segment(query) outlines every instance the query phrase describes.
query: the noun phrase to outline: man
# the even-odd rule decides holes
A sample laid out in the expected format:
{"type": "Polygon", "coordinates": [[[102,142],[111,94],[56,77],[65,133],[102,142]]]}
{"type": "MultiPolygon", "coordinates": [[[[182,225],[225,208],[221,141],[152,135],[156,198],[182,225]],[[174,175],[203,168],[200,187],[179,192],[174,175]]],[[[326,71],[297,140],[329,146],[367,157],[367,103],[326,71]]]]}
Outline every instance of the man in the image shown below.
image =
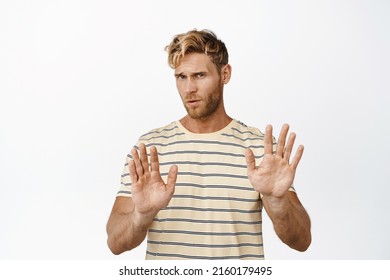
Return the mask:
{"type": "Polygon", "coordinates": [[[311,243],[310,220],[292,185],[297,167],[303,152],[303,146],[298,147],[295,156],[291,157],[295,134],[291,132],[286,143],[289,126],[283,125],[277,143],[273,141],[272,126],[268,125],[264,134],[255,128],[249,127],[227,115],[224,107],[223,96],[224,85],[229,82],[232,70],[228,62],[228,53],[224,43],[211,32],[194,30],[176,36],[167,48],[169,65],[174,69],[177,88],[187,113],[182,119],[143,135],[128,157],[122,176],[122,184],[107,224],[108,246],[115,255],[136,248],[147,237],[146,259],[264,259],[262,232],[262,208],[264,207],[273,223],[276,233],[282,241],[292,248],[304,252],[311,243]]]}

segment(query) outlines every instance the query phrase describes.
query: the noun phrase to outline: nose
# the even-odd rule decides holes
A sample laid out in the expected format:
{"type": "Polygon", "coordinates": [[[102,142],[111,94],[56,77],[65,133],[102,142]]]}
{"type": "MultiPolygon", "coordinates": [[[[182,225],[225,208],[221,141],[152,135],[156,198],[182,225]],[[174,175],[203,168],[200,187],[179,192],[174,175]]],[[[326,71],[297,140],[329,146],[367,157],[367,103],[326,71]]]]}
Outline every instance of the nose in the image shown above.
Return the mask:
{"type": "Polygon", "coordinates": [[[184,89],[186,94],[190,94],[191,93],[196,92],[196,83],[191,79],[187,79],[185,83],[185,87],[184,89]]]}

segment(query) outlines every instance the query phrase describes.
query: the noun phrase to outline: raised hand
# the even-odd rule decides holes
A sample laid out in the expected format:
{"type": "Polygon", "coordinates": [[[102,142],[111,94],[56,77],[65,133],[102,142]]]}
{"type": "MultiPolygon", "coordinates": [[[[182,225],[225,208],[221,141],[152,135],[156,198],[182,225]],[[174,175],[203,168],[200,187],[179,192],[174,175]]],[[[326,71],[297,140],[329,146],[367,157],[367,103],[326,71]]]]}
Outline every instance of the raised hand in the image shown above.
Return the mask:
{"type": "Polygon", "coordinates": [[[178,169],[176,165],[171,166],[168,176],[166,185],[161,177],[159,169],[158,153],[154,145],[150,149],[150,167],[149,164],[145,145],[142,142],[139,146],[139,156],[136,148],[131,151],[133,159],[129,164],[129,168],[132,185],[132,197],[135,209],[141,215],[152,216],[156,215],[158,211],[167,206],[174,193],[175,185],[177,177],[178,169]]]}
{"type": "Polygon", "coordinates": [[[294,132],[290,134],[286,146],[286,139],[289,128],[289,125],[285,124],[282,128],[277,143],[276,152],[275,156],[273,153],[272,132],[272,128],[271,124],[266,127],[264,143],[264,156],[260,165],[256,168],[253,152],[249,149],[246,150],[246,158],[248,174],[248,177],[254,189],[264,196],[268,196],[276,198],[281,198],[285,196],[293,182],[298,164],[302,156],[304,149],[302,145],[299,146],[294,157],[290,164],[290,158],[296,136],[294,132]]]}

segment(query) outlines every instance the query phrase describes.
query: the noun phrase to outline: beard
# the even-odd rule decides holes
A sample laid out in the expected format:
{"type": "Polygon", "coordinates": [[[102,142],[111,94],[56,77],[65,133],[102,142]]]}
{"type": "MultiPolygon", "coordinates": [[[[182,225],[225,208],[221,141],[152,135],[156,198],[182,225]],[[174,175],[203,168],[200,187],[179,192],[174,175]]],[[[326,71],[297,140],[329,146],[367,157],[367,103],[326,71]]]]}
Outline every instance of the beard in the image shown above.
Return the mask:
{"type": "Polygon", "coordinates": [[[187,106],[184,104],[186,110],[189,116],[193,119],[198,119],[200,120],[205,119],[215,113],[219,107],[222,101],[222,87],[218,86],[214,92],[214,93],[209,95],[206,99],[202,99],[202,106],[194,107],[196,108],[191,108],[187,106]]]}

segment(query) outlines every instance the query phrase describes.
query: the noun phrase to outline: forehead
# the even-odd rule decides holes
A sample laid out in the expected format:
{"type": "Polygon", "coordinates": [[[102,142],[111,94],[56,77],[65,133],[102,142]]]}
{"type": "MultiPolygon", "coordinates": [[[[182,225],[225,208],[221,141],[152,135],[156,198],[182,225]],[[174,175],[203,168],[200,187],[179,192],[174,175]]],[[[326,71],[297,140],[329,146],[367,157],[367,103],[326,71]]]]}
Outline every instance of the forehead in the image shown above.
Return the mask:
{"type": "Polygon", "coordinates": [[[189,53],[191,54],[186,54],[180,61],[178,65],[177,65],[175,69],[175,73],[183,73],[188,72],[192,73],[197,72],[206,72],[204,71],[211,72],[216,71],[216,67],[212,61],[211,61],[210,57],[205,54],[201,53],[189,53]]]}

